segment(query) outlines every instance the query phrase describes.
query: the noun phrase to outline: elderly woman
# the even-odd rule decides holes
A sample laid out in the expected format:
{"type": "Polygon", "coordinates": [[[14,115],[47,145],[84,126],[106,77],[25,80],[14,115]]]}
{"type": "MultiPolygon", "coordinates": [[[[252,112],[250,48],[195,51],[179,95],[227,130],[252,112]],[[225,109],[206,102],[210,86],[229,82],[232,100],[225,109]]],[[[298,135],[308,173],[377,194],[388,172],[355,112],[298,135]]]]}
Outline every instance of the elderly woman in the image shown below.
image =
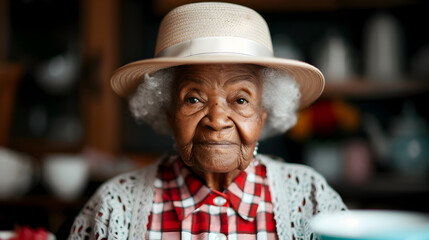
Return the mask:
{"type": "Polygon", "coordinates": [[[284,132],[296,123],[296,112],[320,97],[324,84],[323,75],[313,66],[293,60],[274,58],[268,28],[261,16],[251,9],[238,5],[223,3],[196,3],[178,7],[167,14],[161,24],[158,37],[155,58],[134,62],[124,66],[115,72],[112,78],[112,87],[119,95],[129,98],[130,108],[136,118],[149,124],[161,133],[170,134],[174,137],[176,154],[165,156],[149,167],[119,176],[105,183],[89,201],[76,219],[69,239],[317,239],[308,222],[317,213],[340,211],[346,208],[338,194],[327,184],[324,178],[308,167],[278,161],[269,156],[256,153],[258,141],[284,132]]]}

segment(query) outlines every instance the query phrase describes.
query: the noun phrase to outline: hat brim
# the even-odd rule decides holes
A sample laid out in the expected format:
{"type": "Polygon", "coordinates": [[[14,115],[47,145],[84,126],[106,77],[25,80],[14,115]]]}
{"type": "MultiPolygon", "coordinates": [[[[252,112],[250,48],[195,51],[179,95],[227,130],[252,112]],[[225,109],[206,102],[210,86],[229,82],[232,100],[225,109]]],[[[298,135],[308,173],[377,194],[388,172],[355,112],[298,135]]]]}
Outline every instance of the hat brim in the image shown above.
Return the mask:
{"type": "Polygon", "coordinates": [[[119,95],[125,98],[130,97],[135,91],[146,73],[152,73],[165,68],[183,65],[212,64],[253,64],[276,69],[283,71],[294,77],[300,88],[301,96],[299,109],[305,108],[319,98],[324,89],[325,81],[322,73],[315,67],[307,63],[295,60],[271,57],[256,57],[240,55],[218,54],[208,54],[206,55],[195,55],[184,58],[170,57],[155,58],[136,61],[123,66],[115,71],[111,79],[111,85],[113,90],[119,95]]]}

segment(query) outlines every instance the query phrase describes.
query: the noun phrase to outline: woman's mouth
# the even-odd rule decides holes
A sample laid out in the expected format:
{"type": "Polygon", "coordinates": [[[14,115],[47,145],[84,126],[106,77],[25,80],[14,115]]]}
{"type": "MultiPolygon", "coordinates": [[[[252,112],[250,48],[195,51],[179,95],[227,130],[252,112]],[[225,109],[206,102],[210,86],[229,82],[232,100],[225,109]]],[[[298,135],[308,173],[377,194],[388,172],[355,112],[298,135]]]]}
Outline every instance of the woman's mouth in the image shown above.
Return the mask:
{"type": "Polygon", "coordinates": [[[200,142],[196,142],[195,145],[211,146],[215,147],[216,146],[222,147],[223,146],[228,146],[237,145],[237,144],[227,141],[198,141],[200,142]]]}

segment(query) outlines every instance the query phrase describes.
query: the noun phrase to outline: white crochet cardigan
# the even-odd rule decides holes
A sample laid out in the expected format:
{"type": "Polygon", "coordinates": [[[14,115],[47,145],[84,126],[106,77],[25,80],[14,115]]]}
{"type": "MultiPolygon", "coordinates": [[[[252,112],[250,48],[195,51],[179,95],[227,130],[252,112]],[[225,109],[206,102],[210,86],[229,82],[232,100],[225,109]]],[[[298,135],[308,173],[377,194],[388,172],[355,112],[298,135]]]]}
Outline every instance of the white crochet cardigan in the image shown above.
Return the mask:
{"type": "MultiPolygon", "coordinates": [[[[85,206],[75,220],[74,226],[69,240],[88,239],[122,239],[139,240],[144,238],[153,200],[153,187],[160,159],[153,164],[143,169],[118,176],[102,185],[85,206]]],[[[319,239],[312,231],[309,222],[312,217],[320,212],[333,212],[347,209],[339,195],[330,187],[322,176],[309,167],[296,164],[290,164],[275,160],[268,156],[259,154],[255,157],[266,166],[270,191],[274,208],[274,215],[276,222],[276,228],[279,239],[319,239]]]]}

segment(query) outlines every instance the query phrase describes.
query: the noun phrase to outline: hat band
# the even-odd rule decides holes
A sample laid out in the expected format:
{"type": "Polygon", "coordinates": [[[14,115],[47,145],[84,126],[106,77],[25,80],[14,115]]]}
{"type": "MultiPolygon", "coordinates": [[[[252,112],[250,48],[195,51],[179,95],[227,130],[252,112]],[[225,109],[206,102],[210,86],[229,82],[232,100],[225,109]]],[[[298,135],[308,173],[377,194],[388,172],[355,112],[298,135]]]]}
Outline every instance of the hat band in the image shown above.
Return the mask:
{"type": "Polygon", "coordinates": [[[261,44],[252,40],[236,37],[208,37],[206,38],[200,38],[188,40],[171,46],[164,49],[157,54],[156,57],[186,57],[198,55],[209,54],[235,54],[252,56],[261,57],[273,57],[273,52],[269,49],[261,44]]]}

